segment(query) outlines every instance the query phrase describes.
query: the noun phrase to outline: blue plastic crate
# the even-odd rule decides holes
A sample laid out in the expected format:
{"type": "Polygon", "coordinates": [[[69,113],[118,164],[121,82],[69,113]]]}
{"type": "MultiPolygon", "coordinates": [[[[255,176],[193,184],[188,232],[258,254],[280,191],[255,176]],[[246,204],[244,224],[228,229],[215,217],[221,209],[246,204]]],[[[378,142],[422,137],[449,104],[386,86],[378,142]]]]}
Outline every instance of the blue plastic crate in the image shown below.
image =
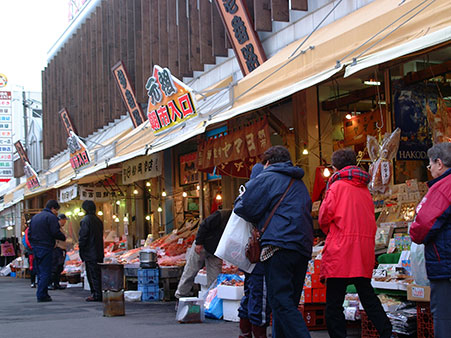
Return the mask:
{"type": "Polygon", "coordinates": [[[143,286],[148,285],[158,285],[159,283],[159,269],[139,269],[138,272],[138,284],[143,286]]]}
{"type": "Polygon", "coordinates": [[[158,285],[150,285],[146,286],[142,285],[138,285],[138,291],[142,291],[142,301],[159,301],[160,299],[160,291],[158,285]]]}

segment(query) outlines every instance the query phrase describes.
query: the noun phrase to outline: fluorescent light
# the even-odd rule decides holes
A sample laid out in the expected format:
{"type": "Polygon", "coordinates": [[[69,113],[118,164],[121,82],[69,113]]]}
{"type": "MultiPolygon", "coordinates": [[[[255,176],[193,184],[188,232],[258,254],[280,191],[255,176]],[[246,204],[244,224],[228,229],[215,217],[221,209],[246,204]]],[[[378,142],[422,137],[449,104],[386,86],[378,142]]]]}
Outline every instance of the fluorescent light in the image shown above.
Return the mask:
{"type": "Polygon", "coordinates": [[[380,86],[381,84],[381,82],[372,80],[367,80],[369,81],[364,81],[365,86],[366,85],[373,86],[380,86]]]}

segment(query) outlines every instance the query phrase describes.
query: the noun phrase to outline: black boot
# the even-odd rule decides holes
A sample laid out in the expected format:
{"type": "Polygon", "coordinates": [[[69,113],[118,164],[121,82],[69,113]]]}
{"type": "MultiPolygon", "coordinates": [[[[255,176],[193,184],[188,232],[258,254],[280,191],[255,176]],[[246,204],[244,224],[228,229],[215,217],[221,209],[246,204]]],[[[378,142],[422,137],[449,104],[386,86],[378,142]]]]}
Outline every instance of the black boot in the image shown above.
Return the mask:
{"type": "Polygon", "coordinates": [[[248,318],[240,318],[239,326],[240,328],[240,333],[239,338],[252,338],[252,325],[249,320],[248,318]]]}

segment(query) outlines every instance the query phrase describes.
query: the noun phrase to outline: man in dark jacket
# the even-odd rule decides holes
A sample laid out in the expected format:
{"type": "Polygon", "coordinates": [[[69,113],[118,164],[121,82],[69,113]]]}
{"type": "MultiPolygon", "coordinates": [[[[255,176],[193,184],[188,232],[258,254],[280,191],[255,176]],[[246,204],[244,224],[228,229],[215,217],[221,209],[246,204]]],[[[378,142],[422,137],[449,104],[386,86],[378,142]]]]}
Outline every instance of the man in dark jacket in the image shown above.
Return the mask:
{"type": "Polygon", "coordinates": [[[298,309],[308,262],[311,257],[313,238],[313,230],[311,213],[311,200],[305,185],[302,180],[305,172],[300,168],[294,167],[290,159],[290,155],[287,149],[281,146],[273,146],[264,153],[262,162],[265,166],[265,170],[246,184],[246,190],[234,208],[234,212],[247,221],[256,224],[258,228],[262,229],[273,208],[281,198],[288,187],[292,178],[294,182],[288,191],[284,199],[275,212],[261,238],[262,251],[261,260],[264,264],[269,303],[273,312],[273,337],[311,337],[302,316],[298,309]]]}
{"type": "Polygon", "coordinates": [[[53,250],[55,246],[55,239],[65,241],[66,239],[65,235],[61,232],[57,216],[60,206],[56,200],[49,200],[42,212],[36,215],[32,218],[28,233],[28,237],[33,249],[35,267],[37,271],[38,280],[37,297],[38,302],[48,302],[53,300],[48,293],[48,287],[51,280],[52,264],[53,250]]]}
{"type": "Polygon", "coordinates": [[[209,287],[221,272],[222,268],[222,260],[214,256],[217,247],[223,232],[232,212],[229,208],[215,212],[209,216],[200,224],[195,241],[192,246],[186,253],[186,264],[175,294],[176,298],[188,297],[193,285],[195,276],[206,265],[207,271],[207,283],[209,287]]]}
{"type": "Polygon", "coordinates": [[[86,298],[86,301],[102,301],[101,278],[101,271],[98,263],[102,263],[104,258],[103,227],[103,223],[96,215],[96,207],[94,202],[89,200],[83,201],[82,208],[85,210],[86,214],[80,222],[79,241],[79,247],[80,257],[85,264],[87,276],[92,296],[86,298]]]}
{"type": "Polygon", "coordinates": [[[410,235],[413,242],[425,245],[425,257],[427,274],[431,285],[431,309],[433,316],[435,337],[449,337],[451,326],[451,307],[449,306],[451,297],[451,247],[450,243],[451,235],[451,143],[438,143],[428,150],[429,163],[428,167],[434,180],[428,182],[429,190],[416,209],[416,217],[410,228],[410,235]]]}

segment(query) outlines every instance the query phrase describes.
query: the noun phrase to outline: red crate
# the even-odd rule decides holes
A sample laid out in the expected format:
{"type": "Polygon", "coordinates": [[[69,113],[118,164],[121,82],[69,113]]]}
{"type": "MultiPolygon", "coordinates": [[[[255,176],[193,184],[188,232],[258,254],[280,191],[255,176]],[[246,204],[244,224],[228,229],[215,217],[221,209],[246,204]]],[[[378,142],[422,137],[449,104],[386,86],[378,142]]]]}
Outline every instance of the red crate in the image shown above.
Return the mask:
{"type": "Polygon", "coordinates": [[[325,304],[304,304],[304,308],[303,315],[305,322],[309,330],[322,330],[327,329],[325,317],[325,304]]]}
{"type": "Polygon", "coordinates": [[[434,338],[434,332],[433,319],[432,314],[430,308],[430,303],[426,302],[417,302],[417,338],[434,338]]]}

